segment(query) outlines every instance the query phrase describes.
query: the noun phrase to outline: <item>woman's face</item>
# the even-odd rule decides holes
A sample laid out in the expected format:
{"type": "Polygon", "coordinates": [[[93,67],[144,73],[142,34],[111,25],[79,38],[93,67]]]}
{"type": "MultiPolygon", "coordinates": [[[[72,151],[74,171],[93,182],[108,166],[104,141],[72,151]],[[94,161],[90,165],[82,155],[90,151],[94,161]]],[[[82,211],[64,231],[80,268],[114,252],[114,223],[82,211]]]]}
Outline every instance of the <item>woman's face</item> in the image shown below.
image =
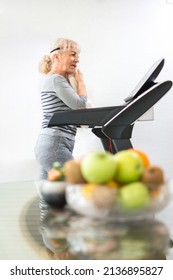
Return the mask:
{"type": "Polygon", "coordinates": [[[60,54],[59,59],[58,66],[59,70],[61,73],[61,75],[66,76],[67,74],[71,74],[75,73],[77,65],[77,64],[79,61],[79,54],[76,49],[69,49],[71,50],[64,51],[60,54]]]}

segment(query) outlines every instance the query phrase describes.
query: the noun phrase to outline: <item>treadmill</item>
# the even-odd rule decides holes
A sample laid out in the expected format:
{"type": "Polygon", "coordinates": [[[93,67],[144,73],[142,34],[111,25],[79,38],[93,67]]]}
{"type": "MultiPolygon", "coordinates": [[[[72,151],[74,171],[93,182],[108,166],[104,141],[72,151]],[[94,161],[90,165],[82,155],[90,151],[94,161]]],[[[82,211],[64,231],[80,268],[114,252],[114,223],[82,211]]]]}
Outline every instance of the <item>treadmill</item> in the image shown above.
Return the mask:
{"type": "Polygon", "coordinates": [[[131,141],[133,128],[136,121],[140,120],[147,112],[151,111],[153,106],[169,91],[172,86],[172,81],[168,80],[163,82],[155,82],[156,77],[158,76],[164,65],[165,59],[160,59],[152,65],[152,66],[149,70],[137,85],[130,95],[125,98],[123,104],[124,105],[93,108],[73,110],[58,112],[54,113],[49,122],[48,127],[52,127],[64,125],[74,125],[77,127],[87,126],[91,131],[93,133],[101,140],[104,150],[110,152],[114,154],[122,150],[128,149],[133,147],[131,141]]]}

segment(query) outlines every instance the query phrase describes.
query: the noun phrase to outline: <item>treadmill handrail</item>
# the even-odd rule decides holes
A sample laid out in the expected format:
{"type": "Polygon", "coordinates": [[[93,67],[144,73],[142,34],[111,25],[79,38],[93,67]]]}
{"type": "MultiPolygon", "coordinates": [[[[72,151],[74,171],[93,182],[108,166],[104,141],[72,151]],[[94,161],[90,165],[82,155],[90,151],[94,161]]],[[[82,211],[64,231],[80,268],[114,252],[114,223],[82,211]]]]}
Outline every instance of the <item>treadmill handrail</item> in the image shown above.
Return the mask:
{"type": "MultiPolygon", "coordinates": [[[[164,82],[158,83],[156,84],[151,88],[140,95],[135,99],[131,102],[118,113],[116,115],[112,116],[112,118],[106,121],[103,127],[103,131],[107,126],[122,125],[129,125],[133,123],[149,109],[160,99],[165,95],[172,86],[172,81],[166,81],[164,82]]],[[[113,115],[114,113],[112,110],[111,114],[113,115]]]]}
{"type": "Polygon", "coordinates": [[[80,126],[84,125],[92,127],[97,126],[103,126],[105,122],[105,118],[109,115],[109,113],[113,111],[117,113],[123,109],[126,106],[122,105],[120,106],[99,107],[94,108],[82,109],[74,110],[62,111],[54,113],[49,122],[48,127],[56,126],[56,125],[60,126],[65,125],[73,125],[80,126]]]}

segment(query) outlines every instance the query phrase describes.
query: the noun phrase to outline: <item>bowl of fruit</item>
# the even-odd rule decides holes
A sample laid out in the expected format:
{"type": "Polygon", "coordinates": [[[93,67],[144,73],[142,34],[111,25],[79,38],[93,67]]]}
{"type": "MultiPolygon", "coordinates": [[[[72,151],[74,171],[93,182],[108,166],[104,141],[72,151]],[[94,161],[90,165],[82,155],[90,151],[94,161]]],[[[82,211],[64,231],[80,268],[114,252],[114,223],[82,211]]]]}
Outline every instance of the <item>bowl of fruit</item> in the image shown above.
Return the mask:
{"type": "Polygon", "coordinates": [[[169,192],[162,168],[156,165],[152,165],[147,155],[140,151],[133,149],[121,151],[114,155],[108,152],[94,151],[89,153],[79,160],[71,160],[66,162],[63,168],[65,177],[68,184],[65,189],[66,201],[69,207],[79,214],[93,218],[120,221],[140,220],[153,217],[153,215],[164,208],[169,201],[169,192]]]}

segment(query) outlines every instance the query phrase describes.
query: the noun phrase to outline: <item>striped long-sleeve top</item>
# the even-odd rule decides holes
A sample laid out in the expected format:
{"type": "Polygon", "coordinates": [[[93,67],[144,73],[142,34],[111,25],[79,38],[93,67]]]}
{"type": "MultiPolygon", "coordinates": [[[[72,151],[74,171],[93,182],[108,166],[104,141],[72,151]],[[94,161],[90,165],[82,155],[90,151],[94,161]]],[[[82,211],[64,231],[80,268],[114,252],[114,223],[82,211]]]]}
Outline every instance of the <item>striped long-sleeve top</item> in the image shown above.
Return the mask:
{"type": "MultiPolygon", "coordinates": [[[[46,128],[48,125],[50,119],[55,112],[77,109],[86,108],[87,98],[86,96],[79,96],[74,90],[64,77],[57,74],[52,74],[54,75],[46,75],[43,79],[41,85],[41,98],[43,115],[42,124],[42,128],[46,128]]],[[[64,126],[54,127],[56,129],[60,130],[64,135],[67,134],[67,136],[72,134],[73,135],[77,134],[76,133],[76,127],[72,125],[68,125],[64,126]]]]}

